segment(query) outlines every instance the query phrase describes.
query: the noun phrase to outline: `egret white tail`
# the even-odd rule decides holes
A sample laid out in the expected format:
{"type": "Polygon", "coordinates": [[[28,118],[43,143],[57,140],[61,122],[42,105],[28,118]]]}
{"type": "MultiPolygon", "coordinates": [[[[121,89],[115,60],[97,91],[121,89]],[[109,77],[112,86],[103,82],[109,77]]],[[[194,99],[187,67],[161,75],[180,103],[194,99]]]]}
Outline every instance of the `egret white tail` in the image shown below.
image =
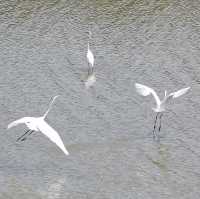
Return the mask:
{"type": "Polygon", "coordinates": [[[24,117],[13,122],[8,125],[8,129],[9,129],[20,124],[24,124],[30,129],[27,131],[21,136],[16,140],[18,141],[20,140],[23,141],[27,138],[27,135],[29,135],[33,133],[35,131],[39,131],[49,138],[52,142],[53,142],[67,155],[69,155],[68,151],[67,151],[61,138],[57,132],[45,121],[45,119],[51,108],[55,100],[58,96],[55,96],[51,102],[50,103],[48,109],[43,116],[39,117],[24,117]]]}
{"type": "Polygon", "coordinates": [[[167,94],[167,92],[165,89],[165,94],[163,99],[161,101],[160,99],[155,91],[151,88],[147,86],[137,83],[135,83],[135,86],[136,90],[140,95],[145,96],[152,95],[154,98],[156,102],[156,107],[151,109],[153,109],[153,111],[157,112],[156,118],[155,119],[153,132],[154,138],[158,136],[156,135],[155,131],[157,122],[159,115],[160,123],[158,130],[160,131],[161,129],[161,119],[163,115],[163,113],[166,109],[166,105],[170,100],[181,96],[189,91],[190,87],[185,88],[178,90],[178,91],[167,94]]]}

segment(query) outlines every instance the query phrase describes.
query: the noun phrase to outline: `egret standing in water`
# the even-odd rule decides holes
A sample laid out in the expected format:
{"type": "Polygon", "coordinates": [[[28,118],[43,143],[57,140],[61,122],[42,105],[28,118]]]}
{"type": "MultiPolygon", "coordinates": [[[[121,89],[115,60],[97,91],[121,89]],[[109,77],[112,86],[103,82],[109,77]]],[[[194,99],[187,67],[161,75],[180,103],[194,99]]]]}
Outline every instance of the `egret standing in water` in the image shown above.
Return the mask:
{"type": "Polygon", "coordinates": [[[16,140],[18,141],[22,141],[26,140],[27,136],[31,134],[35,131],[39,131],[45,135],[53,142],[67,155],[69,155],[69,154],[64,145],[59,135],[45,120],[45,119],[51,108],[55,100],[58,96],[55,96],[51,102],[50,103],[48,109],[43,116],[39,117],[24,117],[13,122],[8,125],[8,129],[18,125],[18,124],[22,124],[24,123],[29,129],[21,136],[16,140]]]}
{"type": "Polygon", "coordinates": [[[88,71],[88,75],[91,75],[89,74],[93,73],[94,69],[94,56],[90,48],[90,42],[92,34],[90,30],[89,33],[89,38],[88,42],[87,55],[88,67],[89,67],[88,71]]]}
{"type": "Polygon", "coordinates": [[[157,113],[156,116],[154,124],[153,135],[154,139],[158,137],[155,131],[156,131],[157,121],[159,116],[160,122],[159,127],[158,129],[160,133],[161,127],[161,119],[163,115],[163,113],[166,109],[165,108],[166,104],[172,99],[179,97],[187,92],[190,88],[191,87],[184,88],[172,93],[168,94],[167,95],[167,91],[165,91],[165,95],[163,99],[164,100],[160,100],[160,99],[155,91],[151,88],[141,84],[137,83],[135,83],[136,90],[139,94],[143,96],[147,96],[151,94],[152,94],[155,99],[156,103],[156,107],[151,109],[153,109],[153,111],[157,113]]]}
{"type": "Polygon", "coordinates": [[[87,78],[85,82],[85,86],[87,89],[91,87],[96,81],[96,77],[94,71],[94,56],[90,48],[90,42],[91,36],[92,34],[90,30],[89,32],[89,38],[88,43],[87,54],[86,58],[87,56],[88,66],[88,74],[87,78]]]}

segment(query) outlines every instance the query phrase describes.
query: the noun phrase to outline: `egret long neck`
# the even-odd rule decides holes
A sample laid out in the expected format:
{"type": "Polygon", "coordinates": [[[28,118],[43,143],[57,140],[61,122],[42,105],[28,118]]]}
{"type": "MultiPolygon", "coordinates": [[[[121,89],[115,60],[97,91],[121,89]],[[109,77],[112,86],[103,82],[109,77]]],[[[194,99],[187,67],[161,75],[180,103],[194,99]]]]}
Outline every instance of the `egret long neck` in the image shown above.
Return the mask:
{"type": "Polygon", "coordinates": [[[45,119],[45,118],[51,109],[53,104],[55,100],[58,96],[55,96],[51,102],[50,103],[48,109],[43,116],[43,119],[45,119]]]}
{"type": "Polygon", "coordinates": [[[90,43],[91,37],[92,34],[91,31],[89,31],[89,35],[88,44],[88,52],[90,48],[90,44],[89,46],[90,43]]]}

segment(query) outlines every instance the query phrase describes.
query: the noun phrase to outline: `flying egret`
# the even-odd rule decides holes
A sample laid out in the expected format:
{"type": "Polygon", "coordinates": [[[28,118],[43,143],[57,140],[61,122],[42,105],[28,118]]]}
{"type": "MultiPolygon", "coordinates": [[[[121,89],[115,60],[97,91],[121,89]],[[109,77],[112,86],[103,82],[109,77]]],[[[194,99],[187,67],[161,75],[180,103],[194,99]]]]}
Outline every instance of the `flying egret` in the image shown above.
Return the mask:
{"type": "Polygon", "coordinates": [[[160,119],[159,131],[160,133],[161,127],[161,119],[163,115],[164,110],[165,112],[165,107],[168,102],[172,99],[179,97],[187,92],[190,88],[191,87],[184,88],[179,90],[175,92],[173,92],[169,94],[168,95],[166,89],[165,91],[165,95],[163,99],[164,100],[160,100],[160,99],[155,91],[151,88],[141,84],[137,83],[135,83],[135,86],[136,90],[139,94],[143,96],[147,96],[151,94],[152,94],[155,99],[156,103],[156,107],[151,109],[155,112],[157,113],[155,120],[153,132],[153,134],[154,140],[157,136],[155,132],[157,121],[159,114],[160,114],[159,120],[160,119]]]}
{"type": "Polygon", "coordinates": [[[88,45],[87,54],[88,68],[89,66],[88,73],[88,77],[89,75],[89,74],[93,73],[94,67],[94,56],[91,50],[90,49],[90,42],[91,36],[92,34],[90,30],[89,32],[89,36],[88,45]]]}
{"type": "Polygon", "coordinates": [[[8,129],[23,123],[29,128],[24,134],[17,139],[18,142],[19,140],[23,141],[27,138],[23,137],[27,134],[29,135],[35,131],[39,131],[49,138],[52,142],[54,142],[66,155],[70,155],[69,154],[64,145],[61,138],[57,132],[45,121],[45,119],[51,108],[55,100],[58,96],[55,96],[51,102],[50,103],[48,109],[43,116],[39,117],[24,117],[13,122],[8,125],[8,129]]]}

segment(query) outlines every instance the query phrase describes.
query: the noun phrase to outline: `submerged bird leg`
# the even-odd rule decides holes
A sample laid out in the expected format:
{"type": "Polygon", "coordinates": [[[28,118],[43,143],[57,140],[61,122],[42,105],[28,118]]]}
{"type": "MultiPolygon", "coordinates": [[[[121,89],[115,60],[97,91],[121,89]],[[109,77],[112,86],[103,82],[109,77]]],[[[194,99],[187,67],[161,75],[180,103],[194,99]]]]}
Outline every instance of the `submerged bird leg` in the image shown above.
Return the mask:
{"type": "Polygon", "coordinates": [[[88,62],[88,77],[90,73],[90,67],[88,62]]]}
{"type": "Polygon", "coordinates": [[[156,128],[157,120],[159,113],[157,113],[154,124],[153,135],[154,140],[157,136],[155,132],[156,128]]]}
{"type": "Polygon", "coordinates": [[[88,64],[88,77],[91,73],[91,67],[89,63],[88,64]]]}
{"type": "Polygon", "coordinates": [[[159,117],[160,120],[159,131],[160,133],[161,127],[161,122],[163,114],[164,113],[161,113],[160,118],[159,117]]]}
{"type": "Polygon", "coordinates": [[[23,135],[19,137],[16,141],[18,141],[22,138],[28,133],[31,131],[30,129],[26,131],[23,135]]]}
{"type": "Polygon", "coordinates": [[[92,75],[94,71],[94,67],[91,67],[91,73],[92,75]]]}

